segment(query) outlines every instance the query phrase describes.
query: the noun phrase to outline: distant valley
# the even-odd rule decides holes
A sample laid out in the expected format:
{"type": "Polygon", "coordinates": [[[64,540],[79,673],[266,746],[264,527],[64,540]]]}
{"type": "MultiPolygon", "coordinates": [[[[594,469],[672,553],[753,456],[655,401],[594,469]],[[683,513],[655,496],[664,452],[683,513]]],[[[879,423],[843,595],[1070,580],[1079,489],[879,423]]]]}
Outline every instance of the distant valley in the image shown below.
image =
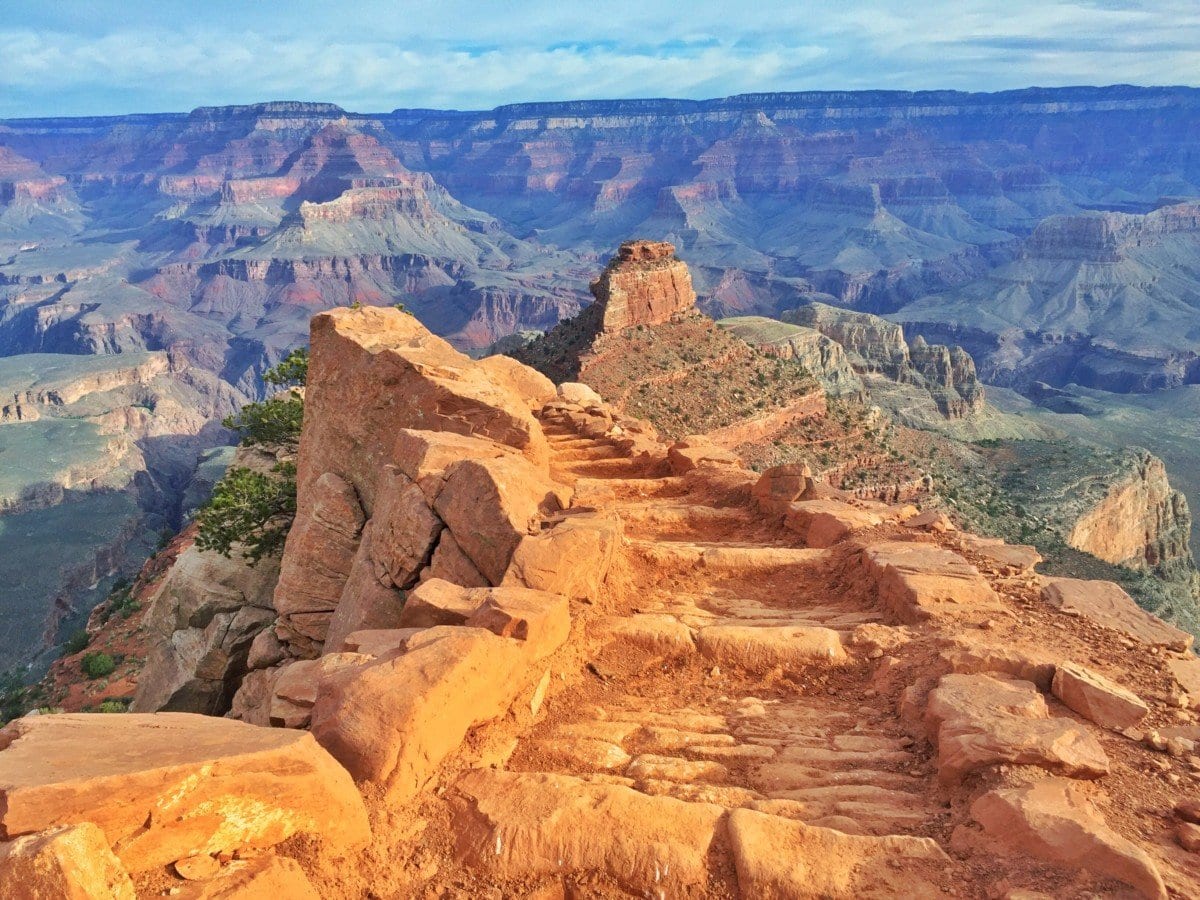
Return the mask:
{"type": "MultiPolygon", "coordinates": [[[[970,354],[989,398],[1006,412],[1004,439],[1065,434],[1113,449],[1140,444],[1166,460],[1173,487],[1200,499],[1200,455],[1191,439],[1200,359],[1200,89],[1116,87],[976,94],[876,92],[747,95],[712,101],[639,100],[527,104],[477,112],[410,110],[365,115],[318,103],[268,103],[161,115],[0,121],[0,581],[3,585],[0,670],[44,656],[86,617],[91,605],[182,523],[228,457],[221,418],[262,393],[261,373],[306,339],[309,317],[332,306],[402,304],[460,349],[478,353],[504,337],[546,331],[590,303],[588,288],[614,246],[630,236],[672,241],[690,268],[702,311],[759,335],[750,317],[786,318],[838,338],[813,309],[847,309],[900,323],[922,366],[945,369],[933,383],[942,412],[981,411],[972,369],[963,394],[964,354],[926,359],[926,346],[961,347],[970,354]]],[[[912,405],[912,384],[927,378],[906,372],[884,385],[895,411],[912,405]]],[[[872,381],[874,363],[860,361],[835,377],[872,381]]]]}

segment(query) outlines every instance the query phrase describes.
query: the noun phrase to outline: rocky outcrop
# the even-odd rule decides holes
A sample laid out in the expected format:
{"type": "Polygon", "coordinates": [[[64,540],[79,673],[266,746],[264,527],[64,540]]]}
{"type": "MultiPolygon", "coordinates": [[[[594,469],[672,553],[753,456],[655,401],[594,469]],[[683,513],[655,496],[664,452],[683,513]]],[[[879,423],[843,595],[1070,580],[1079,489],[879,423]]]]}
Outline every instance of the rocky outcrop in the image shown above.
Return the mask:
{"type": "Polygon", "coordinates": [[[929,344],[919,335],[910,343],[906,341],[901,327],[877,316],[843,309],[816,302],[781,313],[783,321],[813,329],[842,345],[856,371],[862,374],[879,373],[892,381],[919,386],[928,392],[943,417],[952,420],[967,418],[982,411],[985,403],[984,389],[978,379],[974,362],[969,354],[961,348],[929,344]]]}
{"type": "Polygon", "coordinates": [[[652,325],[666,322],[673,316],[694,308],[696,297],[687,266],[675,257],[675,246],[669,243],[638,240],[624,242],[597,281],[590,286],[601,312],[601,331],[612,332],[641,325],[652,325]]]}
{"type": "Polygon", "coordinates": [[[1143,450],[1130,461],[1129,467],[1110,483],[1107,493],[1077,518],[1066,537],[1069,545],[1111,563],[1135,569],[1151,569],[1191,560],[1190,539],[1191,517],[1186,498],[1169,484],[1163,461],[1143,450]]]}

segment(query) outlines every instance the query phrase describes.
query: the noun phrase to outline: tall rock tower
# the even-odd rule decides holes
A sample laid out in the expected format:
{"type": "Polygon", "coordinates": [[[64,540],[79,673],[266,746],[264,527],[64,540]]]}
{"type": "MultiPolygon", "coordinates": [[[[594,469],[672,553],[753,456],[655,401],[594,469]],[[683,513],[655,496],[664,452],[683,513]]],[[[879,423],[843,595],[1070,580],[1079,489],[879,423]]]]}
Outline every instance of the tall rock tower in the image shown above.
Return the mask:
{"type": "Polygon", "coordinates": [[[640,325],[658,324],[669,320],[673,315],[694,308],[696,297],[687,265],[675,256],[675,247],[672,243],[635,240],[622,243],[617,254],[590,288],[602,312],[601,331],[609,333],[640,325]]]}

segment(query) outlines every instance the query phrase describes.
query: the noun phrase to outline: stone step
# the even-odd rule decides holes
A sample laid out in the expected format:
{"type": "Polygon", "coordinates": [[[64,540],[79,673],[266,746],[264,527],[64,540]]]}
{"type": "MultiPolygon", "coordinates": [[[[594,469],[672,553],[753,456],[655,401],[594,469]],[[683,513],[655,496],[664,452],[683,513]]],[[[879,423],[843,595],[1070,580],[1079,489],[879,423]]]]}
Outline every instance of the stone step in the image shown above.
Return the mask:
{"type": "Polygon", "coordinates": [[[567,462],[609,460],[614,459],[623,459],[628,458],[617,448],[608,444],[599,444],[590,446],[569,447],[565,448],[559,447],[554,448],[555,462],[560,465],[567,462]]]}
{"type": "Polygon", "coordinates": [[[631,551],[648,562],[678,570],[689,570],[701,568],[714,572],[761,572],[771,570],[807,569],[828,558],[829,550],[766,546],[759,544],[714,543],[634,539],[629,542],[631,551]]]}

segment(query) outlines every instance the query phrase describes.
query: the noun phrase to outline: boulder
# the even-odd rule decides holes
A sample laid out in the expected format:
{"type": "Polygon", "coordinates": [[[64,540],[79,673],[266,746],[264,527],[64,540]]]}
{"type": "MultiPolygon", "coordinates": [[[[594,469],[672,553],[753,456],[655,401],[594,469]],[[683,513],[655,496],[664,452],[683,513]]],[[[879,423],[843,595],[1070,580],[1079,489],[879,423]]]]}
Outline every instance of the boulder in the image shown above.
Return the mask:
{"type": "Polygon", "coordinates": [[[744,465],[740,458],[734,453],[716,445],[706,437],[701,435],[693,435],[674,442],[668,448],[667,455],[672,474],[682,475],[699,468],[725,467],[740,468],[744,465]]]}
{"type": "Polygon", "coordinates": [[[347,636],[343,642],[345,651],[378,658],[391,655],[406,649],[409,639],[422,632],[424,628],[399,628],[379,630],[365,630],[354,632],[347,636]]]}
{"type": "Polygon", "coordinates": [[[583,407],[596,406],[604,406],[604,401],[596,391],[586,384],[574,382],[564,382],[558,386],[557,395],[565,402],[583,407]]]}
{"type": "Polygon", "coordinates": [[[752,488],[751,494],[760,511],[766,515],[779,515],[785,513],[793,502],[801,499],[809,491],[812,481],[812,473],[806,463],[781,465],[766,469],[752,488]]]}
{"type": "Polygon", "coordinates": [[[330,618],[323,649],[327,652],[342,649],[345,637],[352,632],[367,629],[382,629],[398,627],[404,601],[404,593],[390,584],[385,584],[379,577],[392,581],[385,568],[374,560],[374,532],[376,519],[371,519],[363,529],[361,541],[340,599],[330,618]]]}
{"type": "Polygon", "coordinates": [[[1080,784],[1067,779],[1053,777],[1022,787],[990,791],[972,803],[971,812],[997,850],[1011,854],[1019,854],[1061,865],[1070,870],[1081,869],[1128,884],[1142,896],[1154,900],[1166,900],[1167,891],[1155,864],[1144,851],[1109,828],[1080,784]]]}
{"type": "Polygon", "coordinates": [[[444,431],[440,432],[409,429],[401,429],[396,432],[393,454],[397,468],[413,482],[420,486],[431,506],[444,483],[446,471],[452,464],[464,459],[489,459],[517,453],[514,449],[490,440],[444,431]]]}
{"type": "Polygon", "coordinates": [[[709,856],[725,809],[714,804],[685,802],[664,796],[650,796],[621,785],[598,783],[568,776],[474,769],[458,780],[452,802],[452,827],[459,858],[497,878],[525,878],[573,873],[603,873],[639,896],[703,896],[709,878],[709,856]]]}
{"type": "Polygon", "coordinates": [[[434,578],[469,587],[487,586],[488,582],[463,551],[460,545],[449,530],[443,530],[430,562],[428,569],[422,573],[422,579],[434,578]]]}
{"type": "Polygon", "coordinates": [[[476,364],[497,382],[507,384],[517,396],[521,397],[531,411],[537,412],[548,402],[556,397],[558,392],[553,382],[542,373],[506,355],[492,355],[478,360],[476,364]]]}
{"type": "Polygon", "coordinates": [[[503,584],[521,584],[574,598],[599,599],[603,584],[620,548],[623,531],[621,519],[614,513],[585,513],[570,515],[548,531],[524,537],[514,553],[503,584]]]}
{"type": "Polygon", "coordinates": [[[275,683],[281,672],[280,666],[250,671],[243,679],[234,697],[227,717],[253,725],[265,727],[270,726],[270,710],[275,683]]]}
{"type": "Polygon", "coordinates": [[[1014,680],[1032,682],[1044,693],[1050,692],[1056,668],[1055,655],[1047,651],[1029,651],[1011,646],[986,644],[973,639],[957,641],[954,648],[943,652],[941,656],[953,672],[961,674],[997,674],[1014,680]]]}
{"type": "Polygon", "coordinates": [[[856,532],[874,527],[885,521],[885,517],[881,512],[862,508],[841,501],[825,499],[794,502],[788,507],[784,521],[786,527],[800,535],[806,546],[817,548],[827,548],[856,532]]]}
{"type": "Polygon", "coordinates": [[[292,859],[270,855],[244,860],[234,860],[226,864],[219,875],[203,883],[183,885],[174,889],[171,895],[178,900],[320,900],[320,896],[314,888],[299,865],[292,859]]]}
{"type": "Polygon", "coordinates": [[[193,546],[181,552],[153,595],[142,624],[149,636],[146,664],[140,673],[132,707],[136,712],[175,711],[220,715],[227,711],[238,684],[250,666],[249,657],[254,640],[276,619],[271,597],[279,572],[279,560],[266,557],[253,566],[239,556],[230,559],[214,552],[202,552],[193,546]]]}
{"type": "Polygon", "coordinates": [[[422,583],[408,595],[399,618],[398,628],[427,628],[440,625],[462,625],[484,601],[484,595],[481,589],[471,589],[439,579],[433,578],[422,583]]]}
{"type": "Polygon", "coordinates": [[[557,650],[566,640],[570,632],[571,620],[567,598],[558,594],[518,587],[507,586],[490,589],[475,589],[486,595],[486,599],[466,621],[468,627],[485,629],[501,637],[514,638],[525,643],[533,659],[542,659],[557,650]]]}
{"type": "Polygon", "coordinates": [[[543,514],[565,507],[561,488],[521,457],[505,457],[485,460],[464,460],[452,465],[448,471],[445,485],[438,496],[435,506],[437,513],[453,533],[461,549],[490,584],[500,585],[518,544],[537,524],[543,514]]]}
{"type": "Polygon", "coordinates": [[[1081,616],[1103,626],[1123,633],[1145,644],[1183,651],[1191,648],[1193,637],[1138,607],[1135,601],[1117,584],[1106,581],[1054,578],[1048,581],[1042,589],[1043,600],[1067,614],[1081,616]]]}
{"type": "Polygon", "coordinates": [[[135,900],[135,890],[129,875],[111,850],[104,832],[94,824],[85,823],[62,825],[0,844],[0,895],[8,900],[135,900]]]}
{"type": "Polygon", "coordinates": [[[848,658],[837,632],[823,627],[799,626],[761,627],[726,625],[715,625],[699,629],[696,640],[701,653],[719,664],[759,672],[768,671],[778,666],[791,671],[810,665],[825,665],[842,663],[848,658]]]}
{"type": "Polygon", "coordinates": [[[1092,670],[1071,662],[1065,662],[1058,665],[1052,684],[1053,694],[1070,709],[1103,727],[1115,730],[1121,730],[1135,726],[1149,713],[1149,707],[1133,693],[1092,670]]]}
{"type": "Polygon", "coordinates": [[[940,895],[949,859],[933,839],[903,836],[862,836],[810,825],[791,819],[747,809],[733,809],[729,816],[729,836],[736,868],[739,893],[744,900],[856,900],[861,897],[926,897],[940,895]]]}
{"type": "Polygon", "coordinates": [[[377,483],[375,504],[370,522],[370,559],[375,563],[375,575],[385,586],[405,589],[413,585],[421,571],[428,563],[443,525],[430,508],[423,492],[412,480],[395,466],[384,466],[377,483]]]}
{"type": "Polygon", "coordinates": [[[305,732],[257,727],[233,720],[178,713],[107,715],[75,714],[28,717],[14,721],[0,731],[0,833],[7,839],[60,825],[91,822],[100,827],[125,867],[134,872],[160,867],[192,854],[215,854],[273,845],[298,832],[319,838],[340,849],[362,846],[370,837],[365,807],[348,774],[305,732]],[[340,823],[338,829],[328,829],[330,820],[340,823]]]}
{"type": "Polygon", "coordinates": [[[314,481],[299,503],[296,519],[288,534],[279,577],[274,594],[274,606],[279,615],[278,633],[286,643],[294,643],[308,650],[325,640],[330,617],[341,597],[355,558],[365,518],[354,488],[337,474],[327,471],[314,481]]]}
{"type": "Polygon", "coordinates": [[[410,799],[429,781],[442,761],[460,746],[469,729],[503,715],[530,680],[530,655],[523,641],[498,636],[482,628],[434,627],[410,642],[407,652],[322,681],[312,715],[311,733],[348,769],[355,779],[382,786],[394,803],[410,799]]]}
{"type": "Polygon", "coordinates": [[[1044,699],[1032,682],[1008,681],[985,675],[950,674],[943,677],[929,696],[925,717],[926,732],[938,751],[938,772],[942,782],[955,783],[971,773],[1004,764],[1037,766],[1052,772],[1083,778],[1096,778],[1109,773],[1109,761],[1101,746],[1086,729],[1067,719],[1050,717],[1044,699]]]}
{"type": "Polygon", "coordinates": [[[326,654],[316,660],[297,660],[280,667],[278,676],[275,680],[269,708],[269,724],[274,727],[303,728],[309,724],[312,708],[316,700],[320,682],[335,671],[369,662],[372,657],[357,653],[347,652],[326,654]]]}
{"type": "Polygon", "coordinates": [[[999,604],[997,596],[978,570],[958,554],[931,544],[914,542],[886,542],[865,547],[863,557],[867,568],[876,581],[880,602],[905,624],[913,624],[939,613],[964,607],[977,611],[996,608],[999,604]]]}
{"type": "Polygon", "coordinates": [[[1179,658],[1168,658],[1167,663],[1167,668],[1179,686],[1188,694],[1200,698],[1200,660],[1190,653],[1186,656],[1179,658]]]}

